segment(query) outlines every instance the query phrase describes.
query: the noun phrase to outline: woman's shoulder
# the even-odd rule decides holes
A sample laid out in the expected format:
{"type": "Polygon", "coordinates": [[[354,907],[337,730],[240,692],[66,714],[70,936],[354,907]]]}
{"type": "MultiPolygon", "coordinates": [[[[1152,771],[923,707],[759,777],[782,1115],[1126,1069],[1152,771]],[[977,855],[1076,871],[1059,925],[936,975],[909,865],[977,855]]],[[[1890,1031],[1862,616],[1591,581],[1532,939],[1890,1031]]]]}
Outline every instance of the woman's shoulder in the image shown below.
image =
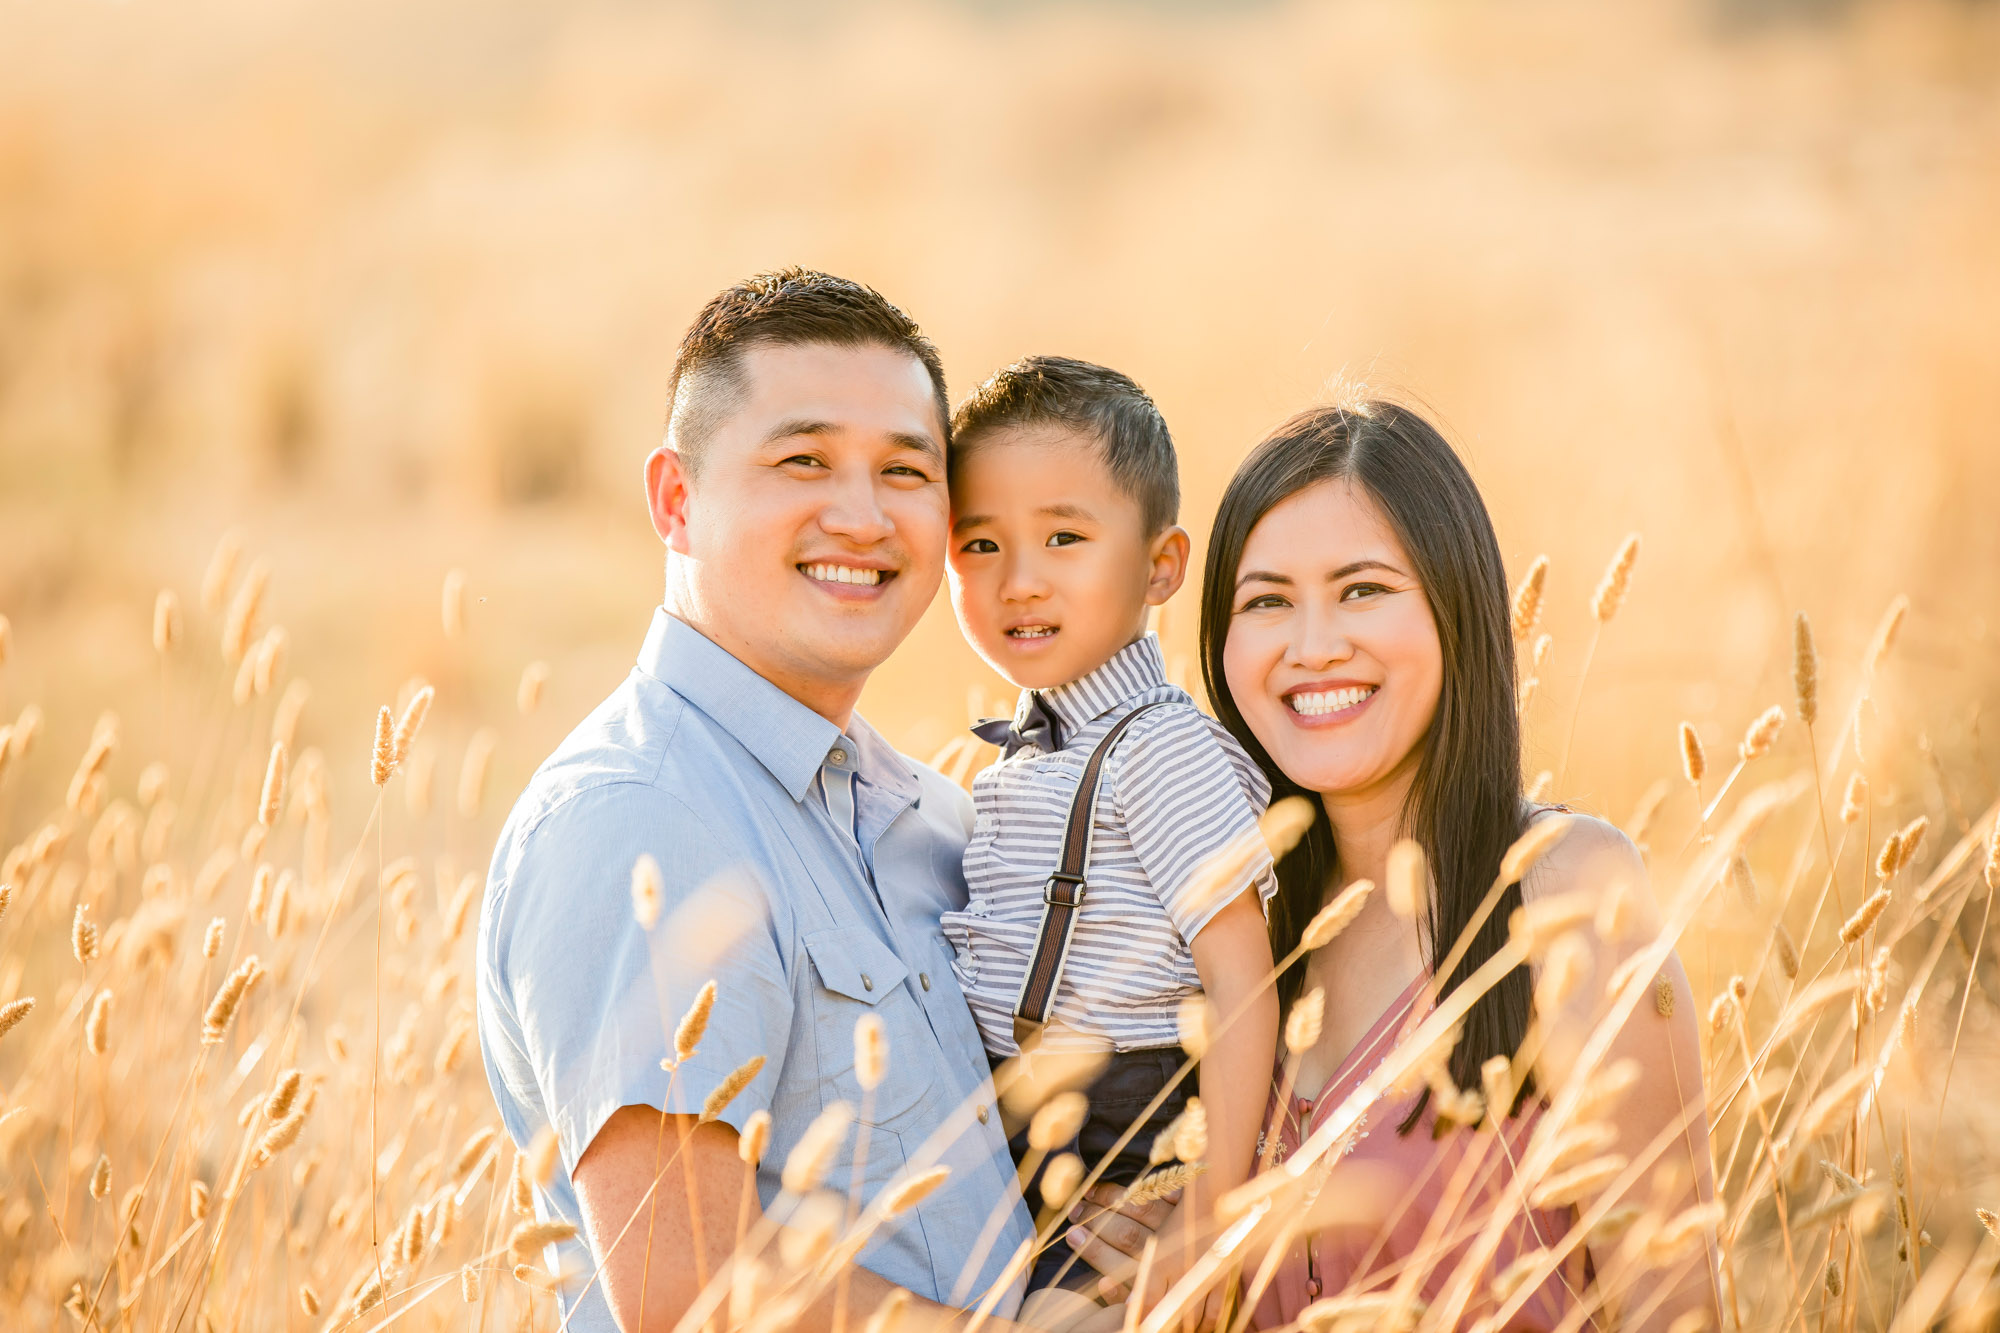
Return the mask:
{"type": "Polygon", "coordinates": [[[1529,817],[1535,826],[1558,820],[1562,831],[1553,844],[1542,853],[1522,878],[1521,889],[1525,900],[1582,892],[1594,895],[1644,888],[1647,878],[1645,862],[1634,842],[1617,826],[1601,818],[1560,807],[1540,807],[1529,817]]]}

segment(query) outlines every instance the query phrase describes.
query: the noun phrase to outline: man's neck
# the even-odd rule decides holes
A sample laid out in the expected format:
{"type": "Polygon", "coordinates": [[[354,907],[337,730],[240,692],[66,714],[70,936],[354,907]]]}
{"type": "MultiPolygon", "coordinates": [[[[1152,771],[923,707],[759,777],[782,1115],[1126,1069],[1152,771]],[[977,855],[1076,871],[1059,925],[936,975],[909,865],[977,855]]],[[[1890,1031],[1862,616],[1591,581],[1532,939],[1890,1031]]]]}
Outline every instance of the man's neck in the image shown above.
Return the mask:
{"type": "Polygon", "coordinates": [[[866,676],[856,680],[836,679],[788,669],[782,665],[763,660],[728,633],[670,597],[664,605],[668,614],[686,624],[793,699],[845,732],[850,725],[866,676]]]}

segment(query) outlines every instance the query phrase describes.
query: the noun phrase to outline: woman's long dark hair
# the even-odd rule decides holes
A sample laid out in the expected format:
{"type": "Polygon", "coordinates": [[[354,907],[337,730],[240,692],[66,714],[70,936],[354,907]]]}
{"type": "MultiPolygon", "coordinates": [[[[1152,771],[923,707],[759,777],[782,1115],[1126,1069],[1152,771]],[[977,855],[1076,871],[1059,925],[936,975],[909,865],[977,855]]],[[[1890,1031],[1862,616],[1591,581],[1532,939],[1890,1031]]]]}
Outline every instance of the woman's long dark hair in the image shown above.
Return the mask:
{"type": "MultiPolygon", "coordinates": [[[[1243,550],[1253,528],[1280,502],[1318,483],[1344,479],[1360,487],[1382,510],[1411,559],[1434,618],[1443,659],[1442,687],[1402,817],[1402,833],[1423,846],[1435,881],[1423,940],[1433,974],[1442,966],[1498,873],[1502,856],[1524,829],[1515,672],[1506,577],[1492,523],[1475,484],[1453,449],[1433,426],[1409,408],[1379,400],[1309,410],[1280,425],[1241,465],[1221,500],[1207,553],[1200,628],[1204,682],[1218,717],[1270,777],[1276,796],[1310,796],[1319,815],[1295,851],[1278,866],[1279,889],[1269,907],[1273,954],[1290,954],[1340,876],[1339,849],[1319,798],[1281,772],[1246,724],[1225,678],[1224,655],[1243,550]]],[[[1513,1057],[1530,1023],[1531,981],[1526,967],[1517,967],[1471,1006],[1448,1068],[1457,1087],[1479,1088],[1481,1064],[1496,1055],[1513,1057]]],[[[1522,900],[1514,883],[1479,929],[1440,993],[1450,994],[1504,945],[1510,913],[1522,900]]],[[[1296,966],[1279,979],[1280,1002],[1289,1007],[1302,989],[1304,969],[1296,966]]],[[[1422,1112],[1421,1102],[1402,1127],[1406,1133],[1422,1112]]]]}

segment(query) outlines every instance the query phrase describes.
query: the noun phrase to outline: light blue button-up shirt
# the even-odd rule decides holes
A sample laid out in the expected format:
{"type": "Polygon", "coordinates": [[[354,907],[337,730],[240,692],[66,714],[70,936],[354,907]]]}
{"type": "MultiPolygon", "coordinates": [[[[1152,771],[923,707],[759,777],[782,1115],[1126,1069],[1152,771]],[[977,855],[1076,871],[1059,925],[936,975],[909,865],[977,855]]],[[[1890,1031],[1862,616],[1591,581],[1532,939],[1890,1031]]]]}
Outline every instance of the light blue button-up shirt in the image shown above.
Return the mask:
{"type": "MultiPolygon", "coordinates": [[[[861,1119],[826,1178],[827,1188],[846,1190],[864,1133],[863,1202],[900,1173],[941,1162],[952,1170],[947,1183],[869,1241],[860,1264],[932,1300],[985,1291],[1031,1230],[1006,1147],[979,1035],[956,983],[938,918],[967,901],[960,863],[973,818],[966,794],[939,774],[897,753],[857,715],[844,734],[683,622],[657,610],[634,672],[543,763],[516,804],[495,848],[476,954],[479,1033],[490,1084],[510,1136],[522,1146],[552,1126],[561,1162],[537,1200],[542,1214],[582,1225],[571,1172],[610,1114],[628,1104],[695,1114],[726,1075],[760,1054],[765,1067],[720,1117],[738,1130],[758,1108],[772,1115],[771,1142],[757,1175],[764,1207],[782,1211],[780,1173],[790,1150],[826,1104],[847,1100],[861,1119]],[[718,983],[714,1011],[696,1053],[670,1076],[674,1026],[708,980],[718,983]],[[888,1037],[887,1076],[866,1094],[855,1079],[854,1026],[872,1012],[888,1037]],[[664,875],[662,917],[650,932],[634,921],[631,873],[640,854],[651,854],[664,875]]],[[[564,1285],[574,1330],[614,1333],[600,1286],[564,1285]]],[[[557,1255],[564,1269],[588,1275],[596,1265],[578,1240],[557,1255]]],[[[998,1308],[1008,1315],[1019,1305],[1018,1284],[998,1308]]]]}

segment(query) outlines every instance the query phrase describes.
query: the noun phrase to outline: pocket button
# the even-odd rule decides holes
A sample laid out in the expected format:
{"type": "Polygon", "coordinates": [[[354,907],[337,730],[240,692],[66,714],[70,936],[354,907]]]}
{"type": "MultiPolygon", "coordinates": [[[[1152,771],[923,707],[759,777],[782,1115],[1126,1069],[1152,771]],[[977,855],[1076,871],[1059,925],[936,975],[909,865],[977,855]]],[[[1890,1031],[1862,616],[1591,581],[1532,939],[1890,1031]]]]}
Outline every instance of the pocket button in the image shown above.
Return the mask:
{"type": "Polygon", "coordinates": [[[927,973],[920,973],[920,983],[923,990],[927,992],[931,989],[931,982],[927,973]]]}
{"type": "Polygon", "coordinates": [[[872,978],[867,973],[862,973],[860,977],[864,990],[872,992],[873,988],[872,978]]]}

